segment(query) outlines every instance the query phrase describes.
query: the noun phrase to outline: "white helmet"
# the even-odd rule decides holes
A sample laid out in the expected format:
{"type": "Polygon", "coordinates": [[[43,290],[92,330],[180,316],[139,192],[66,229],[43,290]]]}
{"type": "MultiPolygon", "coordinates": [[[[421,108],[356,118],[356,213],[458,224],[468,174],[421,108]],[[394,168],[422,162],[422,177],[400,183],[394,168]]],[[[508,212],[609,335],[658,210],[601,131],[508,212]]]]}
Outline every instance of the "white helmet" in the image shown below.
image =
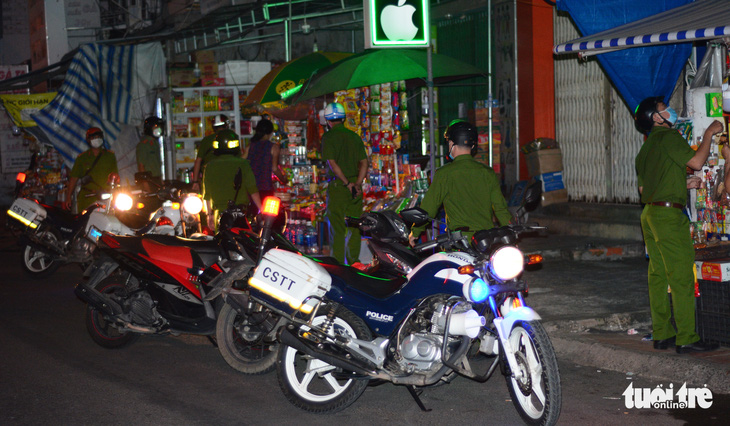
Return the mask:
{"type": "Polygon", "coordinates": [[[223,114],[219,114],[215,115],[213,124],[212,124],[214,128],[218,128],[221,126],[227,126],[229,123],[229,118],[227,115],[223,114]]]}
{"type": "Polygon", "coordinates": [[[345,110],[343,105],[339,103],[334,102],[329,104],[325,107],[324,114],[324,118],[327,120],[340,120],[345,118],[345,110]]]}

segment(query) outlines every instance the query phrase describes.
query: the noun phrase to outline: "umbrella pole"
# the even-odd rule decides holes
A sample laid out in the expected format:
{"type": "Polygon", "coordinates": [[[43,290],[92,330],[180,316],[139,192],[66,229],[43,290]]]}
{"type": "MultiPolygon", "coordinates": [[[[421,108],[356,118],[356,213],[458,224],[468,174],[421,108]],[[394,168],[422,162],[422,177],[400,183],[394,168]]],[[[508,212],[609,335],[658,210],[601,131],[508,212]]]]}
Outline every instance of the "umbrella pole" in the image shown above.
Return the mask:
{"type": "MultiPolygon", "coordinates": [[[[430,177],[432,183],[435,173],[435,138],[434,113],[433,109],[434,103],[433,99],[434,93],[433,71],[432,60],[432,46],[429,40],[427,48],[427,94],[429,130],[430,165],[430,177]]],[[[432,237],[436,232],[436,227],[435,222],[432,225],[432,237]]]]}

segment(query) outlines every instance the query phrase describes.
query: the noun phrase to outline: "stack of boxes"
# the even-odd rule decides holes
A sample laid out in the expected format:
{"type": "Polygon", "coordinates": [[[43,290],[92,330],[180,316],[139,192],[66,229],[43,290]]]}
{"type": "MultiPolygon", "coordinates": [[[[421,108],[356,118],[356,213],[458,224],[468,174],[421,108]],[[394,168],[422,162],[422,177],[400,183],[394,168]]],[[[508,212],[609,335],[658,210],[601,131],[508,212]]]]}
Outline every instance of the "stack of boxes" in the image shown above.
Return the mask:
{"type": "Polygon", "coordinates": [[[542,182],[542,206],[568,201],[567,189],[565,187],[563,180],[562,156],[560,148],[549,148],[547,149],[537,149],[525,155],[526,159],[529,177],[533,177],[542,182]]]}
{"type": "Polygon", "coordinates": [[[271,69],[271,62],[230,61],[218,64],[215,60],[215,56],[212,50],[195,51],[192,55],[192,62],[171,63],[170,68],[170,87],[200,87],[223,86],[238,86],[258,83],[271,69]]]}
{"type": "Polygon", "coordinates": [[[696,289],[698,293],[696,315],[698,333],[702,340],[719,343],[724,346],[730,346],[730,258],[705,261],[696,261],[698,283],[696,289]]]}
{"type": "MultiPolygon", "coordinates": [[[[469,121],[478,127],[479,135],[478,144],[475,159],[487,165],[490,165],[489,148],[489,101],[483,100],[474,102],[474,109],[469,110],[469,121]]],[[[500,155],[501,139],[499,112],[499,107],[492,106],[492,169],[499,175],[501,172],[501,159],[500,155]]]]}

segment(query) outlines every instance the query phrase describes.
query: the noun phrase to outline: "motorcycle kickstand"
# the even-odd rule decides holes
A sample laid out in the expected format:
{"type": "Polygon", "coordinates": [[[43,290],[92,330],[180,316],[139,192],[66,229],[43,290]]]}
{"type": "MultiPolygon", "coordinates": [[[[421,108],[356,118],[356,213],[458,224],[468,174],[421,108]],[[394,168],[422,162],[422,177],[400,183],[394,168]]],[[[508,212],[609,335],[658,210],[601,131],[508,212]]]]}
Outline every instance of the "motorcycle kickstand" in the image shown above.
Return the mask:
{"type": "Polygon", "coordinates": [[[214,336],[210,335],[206,335],[207,339],[212,343],[214,347],[218,348],[217,340],[214,336]]]}
{"type": "Polygon", "coordinates": [[[423,403],[419,396],[423,391],[417,391],[414,385],[405,386],[417,404],[423,412],[429,412],[433,410],[429,408],[427,409],[423,403]]]}

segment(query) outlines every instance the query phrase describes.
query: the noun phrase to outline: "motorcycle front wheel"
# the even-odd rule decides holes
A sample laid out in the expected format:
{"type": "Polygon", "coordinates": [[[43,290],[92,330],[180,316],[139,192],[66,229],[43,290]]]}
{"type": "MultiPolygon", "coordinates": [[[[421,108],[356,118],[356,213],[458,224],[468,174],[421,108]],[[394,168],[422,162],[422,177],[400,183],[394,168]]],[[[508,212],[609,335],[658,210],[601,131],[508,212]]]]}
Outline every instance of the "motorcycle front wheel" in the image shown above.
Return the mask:
{"type": "MultiPolygon", "coordinates": [[[[22,265],[25,272],[33,278],[41,278],[49,275],[55,272],[60,267],[60,261],[53,256],[45,252],[38,250],[29,244],[25,244],[22,248],[23,261],[22,265]]],[[[57,243],[59,237],[53,230],[49,229],[37,235],[40,239],[51,244],[57,243]]]]}
{"type": "MultiPolygon", "coordinates": [[[[104,314],[92,307],[87,305],[85,321],[87,330],[90,336],[94,342],[103,347],[109,349],[118,349],[129,345],[138,339],[139,335],[130,331],[120,332],[117,326],[111,321],[104,317],[104,314]]],[[[99,282],[95,287],[97,291],[107,296],[118,295],[116,296],[126,297],[127,292],[120,275],[114,274],[99,282]]]]}
{"type": "Polygon", "coordinates": [[[226,302],[219,313],[216,328],[216,337],[219,351],[227,363],[236,370],[242,373],[250,375],[262,374],[272,371],[275,367],[278,344],[275,339],[271,339],[267,337],[277,321],[275,314],[262,306],[254,302],[251,308],[245,312],[239,312],[226,302]]]}
{"type": "MultiPolygon", "coordinates": [[[[347,373],[338,368],[318,359],[314,358],[286,345],[280,345],[277,366],[278,380],[283,393],[292,404],[306,411],[317,413],[332,413],[340,411],[349,406],[361,396],[368,384],[368,380],[358,380],[347,377],[347,373]]],[[[362,320],[349,311],[339,308],[332,324],[327,331],[330,336],[341,335],[355,337],[359,339],[370,340],[372,336],[370,331],[362,320]]],[[[327,321],[326,315],[313,318],[313,325],[320,326],[327,321]]],[[[308,327],[302,327],[302,331],[306,331],[308,327]]]]}
{"type": "MultiPolygon", "coordinates": [[[[545,330],[538,321],[517,321],[513,326],[508,339],[513,350],[517,363],[517,368],[512,372],[508,366],[506,370],[506,380],[513,403],[523,420],[529,425],[554,425],[558,420],[561,408],[561,387],[558,366],[553,347],[545,330]]],[[[507,361],[504,356],[502,360],[507,366],[507,361]]]]}

